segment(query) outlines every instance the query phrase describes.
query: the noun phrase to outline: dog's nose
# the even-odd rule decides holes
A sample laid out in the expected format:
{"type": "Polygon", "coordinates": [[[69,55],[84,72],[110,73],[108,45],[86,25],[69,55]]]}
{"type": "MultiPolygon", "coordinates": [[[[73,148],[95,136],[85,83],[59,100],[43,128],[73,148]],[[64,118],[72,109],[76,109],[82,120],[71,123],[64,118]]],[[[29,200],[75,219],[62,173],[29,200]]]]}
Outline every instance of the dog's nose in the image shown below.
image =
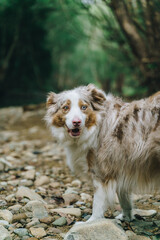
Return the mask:
{"type": "Polygon", "coordinates": [[[76,127],[81,125],[81,120],[78,118],[74,118],[72,121],[73,125],[76,127]]]}

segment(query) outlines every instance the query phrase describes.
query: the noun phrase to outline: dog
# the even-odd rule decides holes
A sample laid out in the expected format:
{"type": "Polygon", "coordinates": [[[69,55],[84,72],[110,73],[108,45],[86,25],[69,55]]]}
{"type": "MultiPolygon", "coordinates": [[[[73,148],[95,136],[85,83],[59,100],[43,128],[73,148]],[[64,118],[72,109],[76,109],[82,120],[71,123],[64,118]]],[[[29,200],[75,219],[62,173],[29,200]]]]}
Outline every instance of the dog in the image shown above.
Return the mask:
{"type": "Polygon", "coordinates": [[[125,102],[121,99],[110,94],[106,94],[101,90],[91,84],[87,86],[82,86],[72,90],[64,91],[58,94],[52,92],[48,95],[47,102],[47,111],[45,119],[54,137],[65,147],[68,165],[72,171],[92,177],[95,190],[93,202],[93,210],[89,222],[96,219],[104,217],[104,214],[108,207],[112,206],[114,202],[115,196],[117,194],[122,210],[122,214],[117,217],[122,220],[131,221],[134,219],[132,208],[131,193],[145,193],[148,191],[158,191],[160,187],[160,91],[148,98],[130,102],[132,103],[125,102]]]}

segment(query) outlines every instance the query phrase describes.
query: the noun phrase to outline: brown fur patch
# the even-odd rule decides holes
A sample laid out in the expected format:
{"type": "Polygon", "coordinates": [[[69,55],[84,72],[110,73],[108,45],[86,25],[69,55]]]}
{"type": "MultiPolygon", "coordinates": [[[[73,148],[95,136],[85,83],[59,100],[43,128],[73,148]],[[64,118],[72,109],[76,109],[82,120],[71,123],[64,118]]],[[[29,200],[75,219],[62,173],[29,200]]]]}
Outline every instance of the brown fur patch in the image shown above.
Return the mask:
{"type": "Polygon", "coordinates": [[[113,135],[115,137],[117,137],[120,142],[122,142],[123,136],[123,125],[121,122],[115,129],[113,135]]]}
{"type": "Polygon", "coordinates": [[[96,120],[97,120],[95,112],[89,108],[89,105],[85,103],[81,100],[79,102],[79,106],[82,112],[86,114],[87,116],[86,118],[85,125],[88,129],[89,128],[95,125],[96,125],[96,120]],[[82,106],[86,106],[87,107],[86,110],[82,110],[82,106]]]}
{"type": "Polygon", "coordinates": [[[57,127],[63,127],[65,124],[65,117],[63,113],[62,114],[62,110],[60,110],[53,116],[52,123],[53,125],[57,127]]]}
{"type": "Polygon", "coordinates": [[[95,157],[94,154],[94,150],[92,149],[90,149],[87,154],[87,161],[88,167],[88,171],[94,173],[92,169],[93,169],[94,157],[95,157]]]}
{"type": "Polygon", "coordinates": [[[133,115],[137,123],[138,119],[138,112],[141,110],[135,105],[133,112],[133,115]]]}
{"type": "Polygon", "coordinates": [[[116,109],[117,111],[117,119],[119,117],[119,113],[122,106],[119,104],[118,103],[114,104],[115,111],[116,109]]]}
{"type": "Polygon", "coordinates": [[[56,95],[52,92],[50,93],[49,94],[47,98],[46,106],[47,108],[53,104],[54,104],[54,95],[56,95]]]}
{"type": "Polygon", "coordinates": [[[127,124],[129,120],[129,114],[127,114],[124,118],[124,120],[127,124]]]}
{"type": "Polygon", "coordinates": [[[93,111],[89,111],[87,115],[86,121],[85,124],[86,127],[89,128],[95,125],[96,125],[96,115],[93,111]]]}
{"type": "Polygon", "coordinates": [[[96,90],[96,88],[94,88],[91,92],[92,98],[93,96],[93,101],[100,103],[98,104],[104,104],[102,103],[106,100],[104,96],[101,92],[96,90]]]}
{"type": "Polygon", "coordinates": [[[119,111],[122,106],[120,104],[116,103],[115,105],[114,103],[114,108],[118,110],[119,111]]]}
{"type": "Polygon", "coordinates": [[[52,121],[52,124],[57,127],[63,127],[65,124],[65,114],[67,114],[69,112],[70,108],[71,101],[69,100],[67,100],[58,111],[58,112],[54,114],[52,121]],[[65,109],[66,106],[68,109],[65,109]]]}
{"type": "Polygon", "coordinates": [[[158,109],[157,114],[158,112],[157,121],[153,130],[154,131],[156,131],[157,128],[160,124],[160,109],[158,109]]]}

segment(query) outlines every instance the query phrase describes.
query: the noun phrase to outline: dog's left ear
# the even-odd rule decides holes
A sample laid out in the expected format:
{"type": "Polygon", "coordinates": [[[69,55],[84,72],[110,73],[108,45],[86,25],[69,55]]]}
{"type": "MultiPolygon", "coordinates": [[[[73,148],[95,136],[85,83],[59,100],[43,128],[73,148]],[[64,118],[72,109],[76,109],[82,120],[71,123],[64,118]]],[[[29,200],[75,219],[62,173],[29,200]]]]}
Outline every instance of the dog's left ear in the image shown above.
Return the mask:
{"type": "Polygon", "coordinates": [[[56,104],[57,100],[57,96],[56,98],[57,94],[53,92],[50,92],[47,97],[46,106],[47,108],[51,106],[56,104]]]}
{"type": "Polygon", "coordinates": [[[94,84],[89,84],[87,87],[87,91],[89,92],[91,99],[91,103],[94,109],[96,110],[100,110],[101,105],[102,106],[106,99],[105,93],[101,90],[97,88],[94,84]]]}

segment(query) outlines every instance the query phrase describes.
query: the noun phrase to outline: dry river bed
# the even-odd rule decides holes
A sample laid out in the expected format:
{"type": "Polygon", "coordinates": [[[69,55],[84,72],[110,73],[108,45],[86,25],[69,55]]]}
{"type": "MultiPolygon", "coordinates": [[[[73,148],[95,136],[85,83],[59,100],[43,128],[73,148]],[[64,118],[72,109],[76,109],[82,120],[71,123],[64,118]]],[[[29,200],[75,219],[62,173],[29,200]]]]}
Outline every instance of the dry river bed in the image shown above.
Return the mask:
{"type": "MultiPolygon", "coordinates": [[[[41,239],[46,240],[63,239],[66,234],[76,221],[85,221],[90,217],[92,210],[92,204],[93,188],[89,183],[78,179],[70,173],[69,169],[65,166],[65,154],[62,146],[60,146],[53,140],[42,119],[45,113],[43,105],[34,106],[0,109],[0,240],[8,240],[12,239],[19,240],[34,240],[41,239]]],[[[127,239],[151,239],[155,240],[160,239],[160,195],[156,194],[154,195],[134,195],[134,203],[135,207],[144,210],[150,209],[155,210],[150,212],[143,211],[137,215],[137,220],[131,223],[123,222],[118,223],[129,235],[133,236],[127,239]],[[135,237],[140,234],[139,238],[135,237]],[[130,234],[134,232],[136,235],[130,234]]],[[[106,211],[106,217],[112,219],[119,214],[120,207],[117,202],[115,209],[106,211]]],[[[74,240],[75,238],[69,238],[74,240]]]]}

